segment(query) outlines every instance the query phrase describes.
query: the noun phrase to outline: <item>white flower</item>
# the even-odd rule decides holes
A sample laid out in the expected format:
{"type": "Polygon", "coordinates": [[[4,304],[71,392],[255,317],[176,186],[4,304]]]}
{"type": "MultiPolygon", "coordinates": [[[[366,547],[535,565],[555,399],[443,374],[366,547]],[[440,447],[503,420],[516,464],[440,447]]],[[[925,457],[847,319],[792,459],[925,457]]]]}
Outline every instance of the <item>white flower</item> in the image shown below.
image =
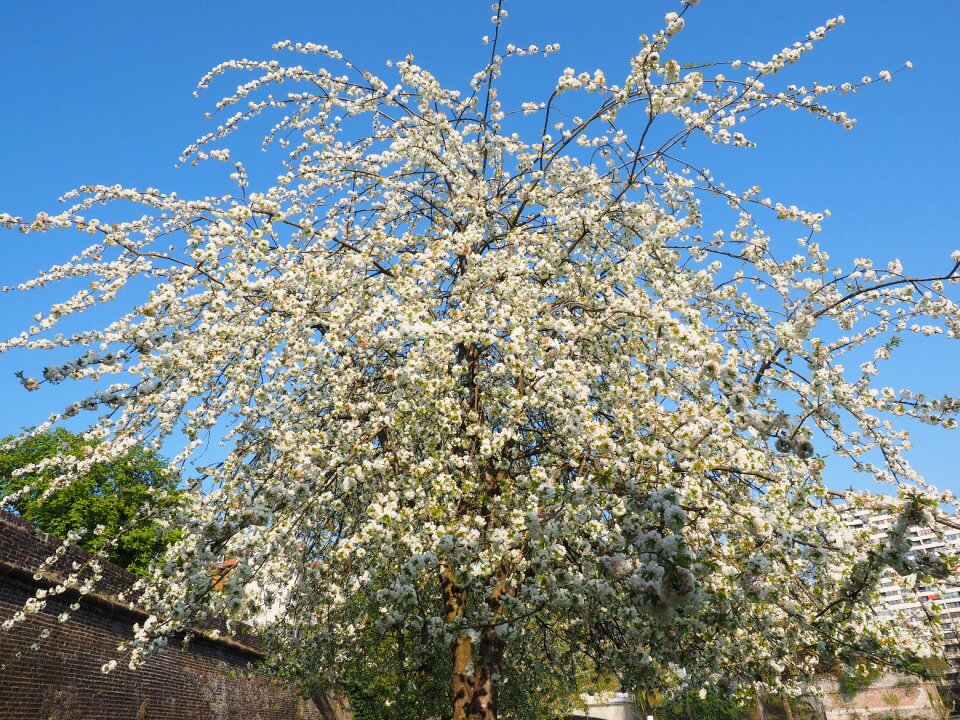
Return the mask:
{"type": "Polygon", "coordinates": [[[524,102],[522,105],[523,114],[528,115],[537,112],[539,109],[539,105],[534,102],[524,102]]]}
{"type": "Polygon", "coordinates": [[[664,19],[667,33],[672,34],[679,33],[683,28],[685,23],[684,19],[675,12],[668,12],[664,19]]]}

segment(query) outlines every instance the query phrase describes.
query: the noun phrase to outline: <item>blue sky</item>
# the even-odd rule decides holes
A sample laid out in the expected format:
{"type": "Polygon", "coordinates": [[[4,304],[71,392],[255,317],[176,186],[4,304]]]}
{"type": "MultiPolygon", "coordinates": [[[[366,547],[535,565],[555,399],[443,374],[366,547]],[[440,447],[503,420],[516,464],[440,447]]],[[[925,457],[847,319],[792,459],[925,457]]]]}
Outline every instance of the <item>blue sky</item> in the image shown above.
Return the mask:
{"type": "MultiPolygon", "coordinates": [[[[487,0],[323,2],[136,3],[99,0],[95,3],[21,2],[0,4],[4,41],[0,45],[0,212],[26,216],[57,207],[56,199],[66,190],[88,183],[152,186],[185,194],[209,194],[223,190],[209,170],[173,169],[180,150],[210,128],[203,116],[227,85],[193,98],[195,83],[212,65],[229,58],[271,56],[270,44],[283,39],[323,42],[344,51],[355,63],[385,74],[384,60],[412,53],[446,85],[463,87],[489,54],[479,38],[491,32],[487,0]]],[[[883,262],[899,256],[906,268],[924,274],[945,269],[951,251],[960,247],[952,210],[957,206],[960,146],[954,133],[960,106],[956,90],[954,41],[960,22],[960,4],[943,1],[921,5],[894,0],[804,0],[800,2],[704,0],[687,15],[687,27],[673,46],[682,60],[765,59],[829,18],[843,13],[848,22],[793,71],[797,81],[841,82],[913,62],[914,69],[856,96],[832,100],[860,121],[853,133],[794,114],[772,113],[752,127],[757,150],[710,154],[710,169],[732,187],[761,183],[767,196],[812,209],[830,208],[833,214],[819,240],[839,263],[862,254],[883,262]]],[[[611,0],[588,3],[565,0],[508,0],[504,41],[521,45],[560,42],[561,52],[545,60],[529,59],[510,67],[503,87],[520,99],[540,99],[565,66],[590,71],[601,66],[611,79],[621,75],[641,33],[655,31],[667,11],[680,9],[678,0],[611,0]]],[[[960,352],[944,339],[906,345],[889,383],[955,393],[960,392],[960,352]]],[[[40,356],[0,356],[0,435],[37,423],[64,400],[54,392],[24,394],[12,372],[21,368],[38,375],[40,356]]],[[[78,240],[67,235],[41,237],[2,233],[0,237],[0,285],[17,283],[81,248],[78,240]]],[[[917,428],[913,461],[932,483],[960,492],[960,434],[917,428]]],[[[44,298],[0,296],[0,336],[19,332],[44,298]]],[[[241,159],[253,163],[258,144],[250,134],[242,143],[241,159]]],[[[852,478],[837,468],[834,484],[847,485],[852,478]]]]}

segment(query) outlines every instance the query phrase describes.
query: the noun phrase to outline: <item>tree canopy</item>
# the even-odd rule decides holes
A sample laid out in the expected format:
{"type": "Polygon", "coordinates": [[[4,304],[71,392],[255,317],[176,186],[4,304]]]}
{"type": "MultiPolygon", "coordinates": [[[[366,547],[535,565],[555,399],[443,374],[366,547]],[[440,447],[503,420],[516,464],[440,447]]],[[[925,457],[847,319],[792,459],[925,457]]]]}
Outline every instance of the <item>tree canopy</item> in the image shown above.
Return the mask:
{"type": "Polygon", "coordinates": [[[65,407],[36,432],[81,412],[93,412],[103,441],[89,457],[61,454],[54,468],[61,483],[73,482],[146,440],[184,435],[182,462],[220,441],[223,457],[206,463],[178,524],[183,534],[144,583],[141,600],[152,613],[125,650],[136,665],[199,614],[222,611],[249,618],[265,594],[283,608],[267,634],[277,668],[318,687],[347,687],[365,667],[385,706],[436,689],[434,671],[443,673],[445,717],[519,716],[532,694],[573,688],[577,669],[616,677],[624,687],[796,689],[826,666],[897,663],[931,649],[903,616],[884,617],[869,607],[882,572],[889,567],[920,582],[952,573],[949,558],[910,552],[909,526],[936,526],[947,495],[928,487],[908,463],[906,421],[955,426],[957,397],[932,398],[882,385],[880,371],[904,335],[958,334],[960,316],[950,294],[959,278],[960,252],[931,273],[909,274],[896,262],[878,269],[865,256],[846,269],[834,267],[818,238],[826,215],[766,199],[758,186],[731,190],[695,160],[704,142],[744,149],[756,113],[795,110],[849,129],[855,122],[830,99],[876,83],[791,85],[779,76],[844,22],[834,18],[767,60],[691,63],[670,53],[693,1],[642,42],[624,78],[568,68],[554,85],[511,108],[496,93],[505,67],[557,49],[505,45],[498,39],[505,12],[497,4],[490,61],[463,91],[447,89],[410,57],[392,63],[395,79],[382,79],[322,45],[281,42],[274,49],[294,61],[229,61],[209,72],[199,87],[236,71],[250,76],[216,105],[220,125],[184,150],[184,161],[229,163],[236,193],[193,198],[116,186],[90,186],[71,193],[63,212],[0,221],[24,233],[87,232],[94,244],[17,290],[82,278],[86,284],[0,348],[75,349],[74,360],[42,365],[22,381],[27,392],[74,380],[98,380],[101,388],[65,407]],[[848,462],[898,493],[886,500],[849,492],[847,504],[880,506],[899,517],[888,539],[851,531],[824,478],[827,463],[848,462]],[[284,149],[277,183],[257,189],[225,142],[254,117],[277,115],[266,142],[284,149]],[[112,321],[61,332],[82,311],[123,298],[112,321]],[[394,671],[379,675],[367,660],[388,651],[394,671]],[[215,584],[209,569],[224,556],[237,560],[215,584]]]}
{"type": "MultiPolygon", "coordinates": [[[[82,534],[78,545],[94,553],[105,548],[109,560],[139,575],[145,574],[151,563],[162,555],[175,534],[149,517],[143,519],[140,514],[147,508],[171,507],[179,501],[179,477],[170,471],[166,461],[157,454],[138,446],[116,459],[93,466],[81,476],[60,487],[54,487],[57,470],[53,467],[17,474],[18,470],[66,456],[78,459],[92,453],[98,442],[60,428],[33,435],[23,443],[0,450],[0,498],[11,497],[5,508],[28,520],[42,530],[64,539],[72,532],[82,534]],[[103,528],[100,532],[93,532],[98,526],[103,528]]],[[[0,445],[6,446],[12,438],[0,439],[0,445]]]]}

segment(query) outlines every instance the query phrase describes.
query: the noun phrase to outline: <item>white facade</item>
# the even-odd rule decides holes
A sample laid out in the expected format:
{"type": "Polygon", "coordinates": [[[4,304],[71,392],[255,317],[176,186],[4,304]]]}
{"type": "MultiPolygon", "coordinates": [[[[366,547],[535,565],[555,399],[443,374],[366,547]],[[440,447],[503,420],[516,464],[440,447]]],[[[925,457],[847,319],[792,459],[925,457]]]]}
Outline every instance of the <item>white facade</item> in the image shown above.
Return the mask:
{"type": "MultiPolygon", "coordinates": [[[[642,720],[638,713],[631,694],[622,692],[611,692],[608,693],[584,694],[580,696],[581,705],[573,710],[572,718],[581,719],[587,718],[601,720],[642,720]]],[[[654,720],[649,715],[647,720],[654,720]]]]}

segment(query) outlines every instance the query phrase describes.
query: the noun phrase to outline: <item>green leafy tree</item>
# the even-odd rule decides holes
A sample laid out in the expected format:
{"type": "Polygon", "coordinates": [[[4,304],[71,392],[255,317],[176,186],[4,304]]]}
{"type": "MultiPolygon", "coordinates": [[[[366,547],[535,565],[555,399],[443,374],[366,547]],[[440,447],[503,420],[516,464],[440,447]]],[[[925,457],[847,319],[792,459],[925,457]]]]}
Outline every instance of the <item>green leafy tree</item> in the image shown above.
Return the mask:
{"type": "MultiPolygon", "coordinates": [[[[116,460],[96,465],[82,477],[44,497],[60,471],[57,466],[15,475],[16,470],[36,464],[46,459],[67,455],[79,458],[92,452],[97,443],[58,427],[49,432],[36,435],[17,445],[0,451],[0,496],[5,497],[4,508],[19,515],[50,534],[63,538],[71,531],[87,530],[79,544],[84,549],[95,552],[113,542],[106,555],[111,561],[139,575],[145,574],[151,560],[164,550],[175,538],[175,533],[165,529],[155,519],[140,517],[140,511],[148,499],[155,512],[178,504],[181,495],[178,476],[168,470],[165,460],[156,453],[138,446],[116,460]],[[105,529],[99,533],[88,532],[100,525],[105,529]]],[[[0,445],[4,447],[10,438],[6,438],[0,445]]]]}

